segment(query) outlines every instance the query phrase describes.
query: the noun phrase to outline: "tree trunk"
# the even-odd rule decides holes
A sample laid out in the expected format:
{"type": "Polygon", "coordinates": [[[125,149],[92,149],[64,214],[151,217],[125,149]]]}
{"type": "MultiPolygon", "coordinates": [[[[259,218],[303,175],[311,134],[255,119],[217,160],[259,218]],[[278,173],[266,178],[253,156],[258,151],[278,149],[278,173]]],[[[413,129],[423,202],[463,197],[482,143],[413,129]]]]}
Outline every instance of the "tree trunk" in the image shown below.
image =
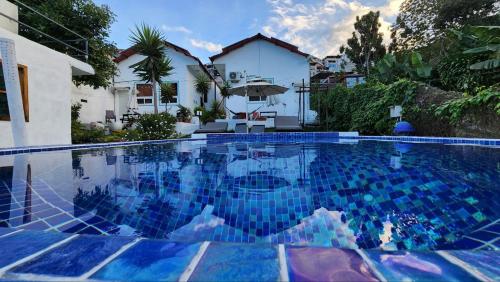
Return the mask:
{"type": "Polygon", "coordinates": [[[155,74],[153,70],[152,72],[152,84],[153,98],[154,114],[158,114],[159,111],[158,106],[158,95],[156,89],[156,85],[157,83],[155,79],[155,74]]]}
{"type": "Polygon", "coordinates": [[[155,79],[152,80],[153,100],[154,110],[154,114],[158,114],[159,110],[158,109],[158,97],[156,89],[156,84],[157,84],[155,79]]]}

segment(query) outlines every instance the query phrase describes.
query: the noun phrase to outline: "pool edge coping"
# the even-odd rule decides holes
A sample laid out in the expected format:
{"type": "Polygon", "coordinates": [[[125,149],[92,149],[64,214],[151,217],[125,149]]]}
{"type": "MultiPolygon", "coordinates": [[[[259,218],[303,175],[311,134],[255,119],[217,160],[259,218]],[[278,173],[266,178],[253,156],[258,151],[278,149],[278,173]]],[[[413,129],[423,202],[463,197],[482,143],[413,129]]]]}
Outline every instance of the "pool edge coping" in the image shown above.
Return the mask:
{"type": "Polygon", "coordinates": [[[421,143],[428,143],[454,145],[476,145],[487,146],[493,148],[500,145],[500,139],[488,138],[448,137],[416,136],[382,136],[360,135],[356,132],[270,132],[266,133],[219,133],[199,134],[191,138],[180,138],[156,140],[132,141],[101,143],[72,144],[48,145],[0,148],[0,155],[12,155],[26,153],[53,151],[87,149],[112,147],[129,146],[148,144],[155,144],[176,143],[186,141],[205,141],[231,137],[236,138],[240,138],[244,141],[259,141],[260,138],[264,137],[262,141],[282,140],[286,137],[298,137],[307,139],[326,138],[360,140],[391,141],[395,141],[421,143]]]}

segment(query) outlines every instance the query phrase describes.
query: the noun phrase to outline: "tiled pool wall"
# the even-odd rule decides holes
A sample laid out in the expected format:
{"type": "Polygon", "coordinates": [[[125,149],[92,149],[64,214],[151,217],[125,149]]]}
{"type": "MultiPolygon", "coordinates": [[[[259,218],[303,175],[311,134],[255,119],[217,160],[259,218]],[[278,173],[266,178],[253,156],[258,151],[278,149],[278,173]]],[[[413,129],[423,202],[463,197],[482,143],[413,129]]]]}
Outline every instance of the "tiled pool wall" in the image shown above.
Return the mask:
{"type": "Polygon", "coordinates": [[[0,258],[0,280],[75,281],[88,279],[92,280],[193,281],[447,281],[499,281],[500,271],[498,264],[500,253],[496,251],[446,251],[428,252],[368,250],[289,246],[266,244],[247,244],[212,242],[182,243],[160,240],[115,236],[75,235],[43,231],[14,230],[7,228],[0,228],[0,244],[3,249],[0,258]]]}
{"type": "Polygon", "coordinates": [[[70,150],[100,148],[122,146],[129,146],[147,144],[160,144],[187,141],[205,140],[209,142],[276,142],[280,141],[287,142],[292,142],[322,140],[330,139],[357,140],[397,141],[402,142],[431,143],[465,145],[500,146],[500,139],[471,138],[449,137],[431,137],[409,136],[366,136],[358,135],[357,132],[271,132],[267,133],[247,133],[193,134],[192,138],[171,139],[144,141],[135,141],[88,144],[60,145],[38,146],[7,148],[0,148],[0,155],[7,155],[47,151],[70,150]]]}

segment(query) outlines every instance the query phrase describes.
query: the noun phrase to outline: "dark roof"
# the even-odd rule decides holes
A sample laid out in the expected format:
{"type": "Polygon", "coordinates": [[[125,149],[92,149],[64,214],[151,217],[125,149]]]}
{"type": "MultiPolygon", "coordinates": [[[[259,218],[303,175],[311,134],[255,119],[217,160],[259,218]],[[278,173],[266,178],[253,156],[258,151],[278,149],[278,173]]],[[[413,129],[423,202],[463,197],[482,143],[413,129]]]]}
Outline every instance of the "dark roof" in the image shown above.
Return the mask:
{"type": "MultiPolygon", "coordinates": [[[[188,57],[192,58],[197,61],[200,66],[207,75],[213,80],[215,79],[212,76],[208,71],[205,66],[198,57],[194,56],[186,49],[167,41],[164,41],[165,45],[168,47],[173,49],[178,52],[183,54],[188,57]]],[[[127,49],[123,50],[121,50],[118,54],[113,60],[115,63],[119,63],[137,53],[137,52],[132,46],[127,49]]]]}
{"type": "Polygon", "coordinates": [[[212,61],[242,47],[247,44],[257,40],[264,40],[273,44],[288,50],[294,53],[307,57],[309,56],[309,54],[299,51],[298,47],[286,42],[273,37],[269,37],[265,36],[259,33],[251,37],[249,37],[223,48],[221,53],[215,55],[210,57],[211,62],[212,61]]]}

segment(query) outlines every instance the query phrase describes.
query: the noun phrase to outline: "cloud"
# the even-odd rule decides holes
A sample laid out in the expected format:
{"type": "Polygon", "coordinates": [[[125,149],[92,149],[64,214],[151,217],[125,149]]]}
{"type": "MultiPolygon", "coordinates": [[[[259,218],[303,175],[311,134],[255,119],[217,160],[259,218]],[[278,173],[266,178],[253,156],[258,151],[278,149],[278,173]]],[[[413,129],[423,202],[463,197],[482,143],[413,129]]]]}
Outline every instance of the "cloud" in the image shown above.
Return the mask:
{"type": "Polygon", "coordinates": [[[172,26],[162,25],[161,27],[163,31],[168,32],[178,32],[187,34],[191,34],[192,32],[191,30],[183,26],[172,26]]]}
{"type": "Polygon", "coordinates": [[[363,1],[331,0],[320,0],[313,2],[297,3],[292,0],[266,0],[271,7],[271,16],[267,19],[266,23],[262,28],[262,32],[267,35],[277,37],[296,45],[302,50],[316,56],[322,57],[328,55],[338,54],[340,46],[346,43],[347,39],[351,37],[354,27],[356,16],[361,16],[371,11],[380,11],[381,14],[379,20],[381,24],[380,32],[384,33],[384,42],[388,45],[390,34],[390,26],[398,12],[400,6],[403,0],[386,0],[383,4],[378,6],[371,4],[367,0],[363,1]]]}
{"type": "Polygon", "coordinates": [[[222,47],[224,47],[220,44],[215,43],[207,41],[191,38],[190,40],[190,44],[194,47],[207,50],[208,51],[212,53],[217,53],[222,51],[222,47]]]}

